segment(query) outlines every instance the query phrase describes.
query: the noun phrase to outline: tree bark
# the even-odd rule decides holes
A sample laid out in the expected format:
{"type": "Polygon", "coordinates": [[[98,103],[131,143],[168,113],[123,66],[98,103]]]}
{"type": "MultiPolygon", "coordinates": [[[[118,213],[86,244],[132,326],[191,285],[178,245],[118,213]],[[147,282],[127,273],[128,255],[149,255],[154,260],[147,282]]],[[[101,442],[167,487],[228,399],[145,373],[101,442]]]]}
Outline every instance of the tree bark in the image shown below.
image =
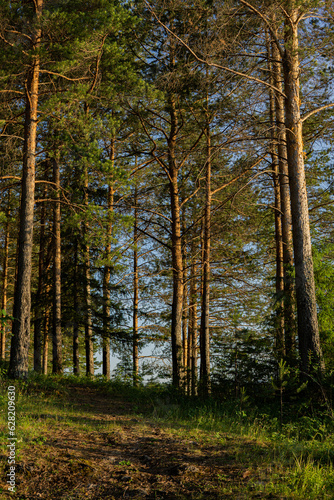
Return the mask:
{"type": "Polygon", "coordinates": [[[89,254],[90,250],[88,245],[86,244],[84,249],[85,259],[85,303],[86,311],[85,334],[85,339],[86,361],[86,375],[90,376],[94,376],[94,354],[93,345],[91,305],[90,286],[90,267],[89,254]]]}
{"type": "MultiPolygon", "coordinates": [[[[90,248],[87,241],[88,229],[88,225],[85,221],[84,226],[84,268],[85,272],[84,291],[86,315],[85,328],[85,340],[86,362],[86,375],[90,376],[94,376],[94,352],[93,345],[91,303],[90,274],[90,248]]],[[[88,171],[86,167],[85,174],[85,205],[88,209],[88,171]]]]}
{"type": "Polygon", "coordinates": [[[173,276],[172,322],[171,327],[173,385],[177,388],[181,388],[183,376],[182,355],[182,321],[183,299],[183,267],[182,248],[181,231],[180,204],[178,184],[178,171],[175,154],[177,130],[178,121],[175,100],[174,96],[170,96],[169,103],[169,107],[171,123],[171,128],[168,140],[169,183],[170,187],[171,212],[172,226],[172,254],[173,276]]]}
{"type": "MultiPolygon", "coordinates": [[[[50,317],[50,308],[49,305],[46,309],[45,314],[44,327],[43,348],[43,374],[47,376],[48,370],[48,359],[49,343],[49,339],[50,317]]],[[[50,289],[49,285],[47,286],[47,290],[46,293],[48,296],[50,289]]]]}
{"type": "MultiPolygon", "coordinates": [[[[103,275],[103,374],[109,381],[110,377],[110,338],[109,334],[110,330],[110,281],[111,275],[110,266],[106,264],[104,268],[103,275]]],[[[110,259],[110,250],[108,253],[108,259],[110,259]]]]}
{"type": "Polygon", "coordinates": [[[274,189],[275,223],[276,262],[276,321],[275,328],[276,332],[275,339],[275,345],[276,355],[279,360],[284,359],[285,355],[284,322],[284,304],[283,300],[284,286],[283,246],[281,213],[281,204],[280,189],[278,164],[276,160],[276,155],[272,154],[273,181],[274,189]]]}
{"type": "MultiPolygon", "coordinates": [[[[39,264],[38,285],[36,297],[36,309],[34,325],[34,370],[38,373],[42,372],[42,329],[44,321],[43,320],[43,297],[45,282],[45,243],[46,245],[45,236],[45,203],[42,203],[41,210],[40,235],[39,248],[39,264]]],[[[46,199],[47,193],[47,187],[45,187],[43,193],[43,198],[46,199]]]]}
{"type": "Polygon", "coordinates": [[[188,293],[189,297],[188,311],[187,332],[187,359],[186,366],[187,364],[186,379],[186,390],[188,395],[192,395],[191,377],[192,369],[192,335],[193,333],[191,327],[192,316],[191,303],[191,278],[190,276],[189,289],[188,293]]]}
{"type": "MultiPolygon", "coordinates": [[[[183,371],[182,378],[183,390],[185,394],[189,394],[189,357],[188,330],[189,312],[188,305],[188,301],[189,297],[187,283],[188,279],[187,266],[187,246],[182,244],[183,279],[184,284],[183,289],[182,321],[182,361],[183,371]]],[[[185,234],[186,226],[185,228],[185,223],[184,212],[181,217],[181,228],[182,234],[185,234]]]]}
{"type": "MultiPolygon", "coordinates": [[[[276,93],[275,97],[276,119],[278,157],[281,206],[282,235],[283,241],[283,260],[284,282],[284,333],[285,357],[290,365],[294,365],[296,361],[296,328],[294,304],[295,300],[294,295],[293,264],[292,220],[291,213],[291,204],[289,184],[289,175],[287,159],[284,99],[282,94],[276,93]]],[[[272,42],[273,76],[273,80],[274,86],[282,92],[283,91],[280,53],[275,42],[272,42]]]]}
{"type": "Polygon", "coordinates": [[[52,160],[53,168],[53,181],[56,188],[54,205],[53,206],[53,215],[54,219],[53,226],[53,304],[53,322],[52,335],[53,357],[53,373],[57,374],[62,373],[62,342],[61,319],[61,218],[60,195],[60,174],[58,161],[55,159],[52,160]]]}
{"type": "MultiPolygon", "coordinates": [[[[18,259],[17,278],[14,296],[12,339],[9,372],[10,378],[26,378],[28,374],[28,354],[30,339],[31,288],[32,257],[35,180],[36,146],[37,123],[39,80],[40,60],[38,52],[41,39],[41,30],[38,26],[36,32],[32,34],[32,63],[27,73],[25,92],[26,92],[23,154],[22,186],[20,210],[20,222],[18,252],[18,259]]],[[[41,16],[43,5],[43,0],[34,0],[35,14],[38,22],[41,16]]]]}
{"type": "Polygon", "coordinates": [[[192,254],[190,283],[189,296],[189,311],[188,330],[189,362],[190,383],[189,384],[189,393],[193,396],[197,395],[197,297],[196,274],[196,267],[194,251],[194,245],[192,242],[192,254]]]}
{"type": "MultiPolygon", "coordinates": [[[[189,351],[188,336],[188,324],[189,314],[187,305],[188,299],[188,295],[186,286],[184,286],[183,301],[183,305],[182,328],[182,339],[183,367],[184,373],[183,378],[185,393],[189,393],[188,375],[189,371],[189,365],[188,361],[189,357],[188,355],[189,351]]],[[[187,278],[186,274],[184,269],[184,282],[186,282],[187,278]]]]}
{"type": "Polygon", "coordinates": [[[298,52],[298,22],[299,10],[293,2],[288,2],[285,24],[285,48],[283,62],[283,66],[286,98],[285,103],[287,139],[287,152],[292,214],[293,240],[295,268],[295,282],[297,303],[298,337],[302,371],[306,374],[312,372],[320,374],[324,371],[324,363],[321,348],[318,327],[312,252],[304,162],[302,130],[302,124],[300,113],[299,74],[300,70],[298,52]]]}
{"type": "MultiPolygon", "coordinates": [[[[284,359],[285,355],[284,328],[284,304],[283,300],[284,288],[283,242],[282,215],[282,208],[278,158],[277,139],[276,114],[275,98],[274,91],[270,87],[269,92],[270,141],[270,150],[272,162],[272,175],[274,190],[274,209],[275,231],[276,257],[276,272],[275,287],[276,291],[275,324],[275,354],[278,360],[284,359]]],[[[270,61],[271,57],[270,42],[268,33],[266,31],[266,39],[268,63],[268,69],[270,73],[270,84],[273,85],[273,65],[270,61]]]]}
{"type": "Polygon", "coordinates": [[[73,304],[74,312],[73,335],[73,372],[76,376],[80,374],[80,366],[79,343],[79,314],[78,291],[78,281],[79,277],[78,266],[78,239],[75,235],[74,250],[74,264],[73,287],[73,304]]]}
{"type": "MultiPolygon", "coordinates": [[[[1,309],[6,312],[7,306],[7,299],[8,277],[8,270],[9,248],[9,228],[10,206],[10,191],[8,197],[8,204],[6,216],[5,236],[4,247],[4,252],[2,280],[2,292],[1,309]]],[[[5,361],[6,349],[6,325],[5,321],[0,323],[1,335],[1,359],[5,361]]]]}
{"type": "MultiPolygon", "coordinates": [[[[114,197],[114,188],[111,180],[109,180],[108,193],[108,215],[107,238],[107,244],[105,250],[105,257],[106,263],[104,267],[103,278],[103,374],[108,379],[110,379],[110,306],[110,287],[111,269],[109,264],[111,257],[112,220],[114,197]]],[[[114,140],[112,140],[109,157],[114,165],[115,151],[115,147],[114,140]]]]}
{"type": "Polygon", "coordinates": [[[138,201],[137,190],[137,186],[135,186],[134,207],[134,218],[133,239],[134,243],[133,260],[133,353],[133,385],[138,386],[139,365],[138,354],[138,317],[139,295],[139,284],[138,261],[138,232],[137,228],[138,222],[138,214],[137,205],[138,201]]]}
{"type": "Polygon", "coordinates": [[[210,337],[209,320],[210,298],[210,255],[211,233],[211,146],[211,142],[210,127],[207,125],[206,133],[207,149],[206,172],[206,195],[204,219],[203,260],[203,287],[202,296],[201,319],[201,341],[200,345],[201,349],[200,353],[201,357],[200,392],[204,397],[208,397],[211,391],[210,370],[210,337]]]}

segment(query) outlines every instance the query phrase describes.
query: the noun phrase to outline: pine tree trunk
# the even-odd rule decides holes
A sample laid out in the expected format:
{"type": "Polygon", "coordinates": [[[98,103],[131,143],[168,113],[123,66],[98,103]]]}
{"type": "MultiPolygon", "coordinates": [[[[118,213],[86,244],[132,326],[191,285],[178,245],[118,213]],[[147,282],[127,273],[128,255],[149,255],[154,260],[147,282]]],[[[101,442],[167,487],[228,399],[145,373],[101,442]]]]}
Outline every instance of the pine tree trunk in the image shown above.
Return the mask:
{"type": "MultiPolygon", "coordinates": [[[[182,318],[182,364],[183,368],[182,379],[182,384],[183,390],[185,394],[189,394],[188,375],[189,366],[188,359],[189,348],[188,339],[188,322],[189,318],[188,301],[188,288],[186,284],[188,280],[187,271],[187,246],[182,244],[182,254],[183,276],[183,284],[184,282],[183,291],[182,318]]],[[[181,221],[181,228],[182,234],[185,234],[185,225],[184,214],[182,214],[181,221]]]]}
{"type": "Polygon", "coordinates": [[[208,397],[211,391],[210,372],[210,341],[209,318],[210,294],[210,255],[211,233],[211,142],[210,129],[208,125],[206,132],[207,146],[206,179],[206,195],[204,219],[203,262],[203,288],[202,297],[201,320],[201,345],[201,366],[200,389],[203,396],[208,397]]]}
{"type": "MultiPolygon", "coordinates": [[[[36,309],[34,325],[34,370],[38,373],[42,372],[42,329],[44,321],[43,320],[43,294],[45,283],[45,243],[46,245],[45,236],[45,203],[42,203],[41,210],[40,235],[39,248],[39,266],[38,285],[36,297],[36,309]]],[[[46,199],[47,193],[47,187],[44,187],[43,199],[46,199]]]]}
{"type": "MultiPolygon", "coordinates": [[[[6,222],[5,231],[4,252],[2,280],[2,292],[1,309],[6,312],[7,306],[7,299],[8,277],[8,270],[9,248],[9,228],[10,206],[10,193],[9,191],[8,200],[8,207],[6,213],[6,222]]],[[[1,335],[1,359],[5,361],[6,349],[6,325],[5,321],[0,323],[1,335]]]]}
{"type": "Polygon", "coordinates": [[[78,266],[78,241],[77,236],[75,236],[74,249],[74,264],[73,287],[73,304],[74,312],[73,335],[73,372],[76,376],[80,374],[80,367],[79,344],[79,323],[78,325],[79,317],[78,289],[78,281],[79,277],[78,266]]]}
{"type": "MultiPolygon", "coordinates": [[[[185,393],[189,393],[189,386],[187,382],[189,377],[188,376],[189,371],[188,354],[189,350],[188,339],[188,314],[189,316],[187,304],[188,298],[187,289],[184,285],[183,304],[182,330],[182,347],[183,357],[184,381],[183,379],[184,385],[185,393]]],[[[184,270],[184,282],[188,281],[187,280],[187,276],[184,270]]]]}
{"type": "MultiPolygon", "coordinates": [[[[42,359],[43,373],[45,375],[47,375],[48,371],[48,353],[49,341],[49,337],[48,330],[45,329],[44,333],[43,344],[43,361],[42,359]]],[[[49,317],[45,317],[45,324],[48,329],[49,326],[49,317]]]]}
{"type": "Polygon", "coordinates": [[[53,209],[53,215],[54,219],[53,226],[53,290],[53,323],[52,334],[53,356],[53,373],[59,374],[63,372],[62,363],[62,342],[61,319],[61,219],[60,196],[60,178],[59,165],[57,161],[53,158],[53,180],[56,189],[55,198],[53,209]]]}
{"type": "Polygon", "coordinates": [[[139,285],[138,262],[138,232],[137,227],[138,223],[137,196],[137,186],[135,186],[134,207],[134,220],[133,239],[134,243],[133,262],[133,353],[132,351],[133,359],[133,385],[138,386],[139,365],[138,352],[138,318],[139,296],[139,285]]]}
{"type": "Polygon", "coordinates": [[[311,242],[305,174],[302,132],[302,124],[300,114],[299,74],[300,70],[298,54],[298,21],[299,9],[295,7],[293,3],[289,1],[285,26],[285,50],[283,64],[286,100],[285,101],[287,140],[287,152],[291,200],[294,256],[295,266],[295,281],[297,304],[298,336],[302,370],[305,374],[313,371],[320,374],[324,369],[324,363],[321,350],[318,326],[311,242]]]}
{"type": "MultiPolygon", "coordinates": [[[[88,234],[88,225],[85,221],[84,226],[84,236],[85,240],[84,245],[84,266],[85,274],[84,287],[85,307],[86,311],[85,332],[85,340],[86,362],[86,375],[90,376],[94,376],[94,352],[92,336],[92,324],[91,301],[90,276],[90,248],[87,242],[88,234]]],[[[88,209],[88,171],[86,168],[85,173],[85,205],[88,209]]]]}
{"type": "MultiPolygon", "coordinates": [[[[202,217],[201,222],[200,244],[201,252],[201,256],[200,267],[201,271],[200,276],[200,299],[202,303],[202,299],[204,292],[204,244],[205,236],[204,232],[205,228],[205,222],[204,217],[202,217]]],[[[203,338],[201,330],[202,328],[200,323],[199,336],[199,352],[200,356],[199,356],[201,359],[201,355],[203,348],[202,346],[203,338]]],[[[203,365],[200,361],[199,372],[199,379],[200,381],[203,377],[202,373],[203,369],[203,365]]],[[[201,306],[202,308],[202,304],[201,302],[201,306]]],[[[201,315],[200,318],[201,320],[201,315]]]]}
{"type": "Polygon", "coordinates": [[[193,396],[197,395],[197,298],[196,275],[196,270],[194,250],[194,245],[192,242],[192,248],[191,255],[192,253],[191,270],[189,297],[189,310],[188,333],[189,367],[190,378],[189,387],[189,394],[193,395],[193,396]]]}
{"type": "MultiPolygon", "coordinates": [[[[48,370],[48,359],[49,343],[49,339],[50,317],[50,307],[47,307],[45,313],[44,327],[43,348],[43,374],[47,376],[48,370]]],[[[46,294],[48,295],[50,290],[50,288],[48,285],[46,294]]]]}
{"type": "Polygon", "coordinates": [[[103,279],[103,354],[102,365],[103,370],[102,372],[105,377],[109,380],[111,375],[110,370],[110,339],[109,335],[110,327],[109,323],[110,321],[110,304],[109,306],[110,298],[109,299],[110,291],[110,279],[111,275],[109,266],[105,266],[104,270],[103,279]]]}
{"type": "MultiPolygon", "coordinates": [[[[276,314],[275,321],[275,355],[279,361],[284,359],[285,354],[284,331],[284,304],[283,300],[284,288],[283,242],[282,215],[281,191],[280,186],[277,141],[276,114],[275,97],[274,92],[271,88],[269,94],[270,135],[271,141],[270,148],[272,163],[272,175],[274,190],[274,207],[276,258],[276,306],[275,310],[276,314]]],[[[268,69],[270,73],[270,84],[273,85],[273,66],[270,61],[271,57],[271,50],[268,32],[266,32],[266,38],[268,65],[268,69]]]]}
{"type": "Polygon", "coordinates": [[[92,335],[92,317],[91,312],[90,277],[90,261],[89,256],[90,250],[88,245],[85,245],[84,253],[85,257],[85,303],[86,311],[85,334],[85,340],[86,362],[86,375],[90,376],[94,376],[94,355],[92,335]]]}
{"type": "Polygon", "coordinates": [[[73,293],[73,307],[74,311],[73,332],[73,343],[72,347],[73,353],[73,372],[76,376],[80,374],[80,365],[79,342],[79,313],[78,290],[79,271],[78,264],[78,239],[75,235],[74,248],[74,254],[73,293]]]}
{"type": "Polygon", "coordinates": [[[183,264],[181,234],[180,205],[178,183],[178,171],[176,165],[175,153],[177,121],[177,117],[174,98],[170,98],[171,130],[168,147],[169,167],[170,189],[172,228],[172,254],[173,276],[172,322],[171,329],[173,377],[173,385],[179,389],[182,385],[183,370],[182,363],[182,321],[183,299],[183,264]]]}
{"type": "MultiPolygon", "coordinates": [[[[293,260],[292,226],[291,205],[289,183],[289,175],[287,159],[284,99],[282,95],[277,93],[275,97],[277,140],[281,205],[281,211],[283,247],[284,289],[284,331],[285,355],[290,365],[294,365],[296,360],[296,333],[294,303],[293,260]]],[[[273,85],[281,91],[283,90],[281,64],[279,52],[275,42],[272,42],[273,74],[273,85]]]]}
{"type": "Polygon", "coordinates": [[[103,340],[102,373],[109,381],[110,377],[110,338],[109,334],[110,330],[110,281],[111,276],[110,267],[111,266],[105,265],[103,273],[103,340]]]}
{"type": "MultiPolygon", "coordinates": [[[[114,190],[111,179],[109,180],[108,195],[108,215],[107,238],[107,244],[105,250],[105,257],[106,263],[104,267],[103,278],[103,375],[108,379],[110,379],[110,306],[110,285],[111,271],[109,263],[111,258],[112,219],[114,198],[114,190]]],[[[112,140],[109,157],[114,165],[115,151],[115,147],[114,142],[112,140]]]]}
{"type": "Polygon", "coordinates": [[[275,341],[275,345],[276,355],[279,360],[284,359],[285,353],[284,330],[284,304],[283,300],[284,286],[283,246],[281,213],[281,206],[280,189],[278,164],[276,160],[275,153],[272,157],[273,181],[274,186],[275,212],[275,232],[276,254],[276,310],[276,321],[275,328],[276,332],[275,341]]]}
{"type": "Polygon", "coordinates": [[[192,354],[191,350],[192,346],[192,335],[193,333],[191,329],[192,314],[191,305],[191,287],[189,283],[189,302],[187,329],[187,360],[186,385],[187,393],[188,395],[192,395],[191,377],[192,369],[192,354]]]}
{"type": "MultiPolygon", "coordinates": [[[[40,61],[39,55],[35,52],[39,49],[42,29],[38,28],[32,36],[33,62],[27,73],[23,154],[22,186],[20,210],[20,222],[18,252],[18,259],[17,278],[14,296],[13,323],[9,374],[10,378],[26,378],[28,374],[28,354],[30,338],[31,289],[32,253],[35,186],[36,141],[40,61]]],[[[42,12],[43,0],[35,0],[35,16],[39,20],[42,12]]]]}
{"type": "Polygon", "coordinates": [[[181,244],[181,231],[179,205],[179,198],[176,178],[177,174],[174,170],[171,174],[172,180],[170,188],[171,192],[172,210],[172,253],[173,275],[173,291],[171,337],[172,335],[172,350],[173,372],[173,385],[178,388],[181,388],[182,374],[182,320],[183,298],[183,268],[181,244]]]}

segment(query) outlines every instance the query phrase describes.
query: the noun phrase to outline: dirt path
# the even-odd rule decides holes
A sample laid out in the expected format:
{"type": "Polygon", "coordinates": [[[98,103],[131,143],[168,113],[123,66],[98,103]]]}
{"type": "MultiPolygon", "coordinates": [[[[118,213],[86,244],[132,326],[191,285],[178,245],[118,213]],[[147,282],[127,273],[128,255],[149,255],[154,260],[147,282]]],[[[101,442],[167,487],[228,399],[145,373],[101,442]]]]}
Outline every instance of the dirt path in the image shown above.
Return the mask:
{"type": "Polygon", "coordinates": [[[251,493],[250,480],[261,481],[264,473],[255,470],[247,461],[240,461],[237,450],[249,446],[248,455],[252,457],[252,446],[258,454],[260,445],[221,435],[210,441],[210,436],[182,429],[174,429],[158,425],[154,419],[134,416],[132,409],[133,405],[83,387],[71,387],[68,396],[72,411],[67,415],[65,410],[55,415],[50,413],[31,415],[32,419],[36,419],[36,425],[48,423],[46,430],[41,431],[41,435],[22,448],[17,466],[17,493],[14,497],[20,500],[120,499],[127,498],[152,500],[165,499],[220,499],[279,498],[265,494],[251,493]]]}

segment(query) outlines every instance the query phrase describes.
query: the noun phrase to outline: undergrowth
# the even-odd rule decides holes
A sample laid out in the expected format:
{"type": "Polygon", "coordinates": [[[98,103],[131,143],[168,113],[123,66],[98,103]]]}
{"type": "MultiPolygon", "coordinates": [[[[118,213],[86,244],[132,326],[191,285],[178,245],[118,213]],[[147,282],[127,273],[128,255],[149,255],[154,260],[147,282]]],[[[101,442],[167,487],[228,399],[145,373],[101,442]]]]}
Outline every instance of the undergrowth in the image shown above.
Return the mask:
{"type": "MultiPolygon", "coordinates": [[[[199,442],[223,447],[229,445],[231,456],[253,470],[257,470],[262,480],[249,480],[248,485],[249,491],[255,491],[278,498],[311,499],[334,498],[334,428],[332,416],[320,402],[309,404],[305,396],[286,405],[284,420],[280,421],[279,404],[274,395],[265,403],[257,404],[256,399],[249,396],[240,405],[240,399],[218,400],[214,398],[204,401],[198,398],[188,398],[181,395],[168,386],[156,385],[133,387],[118,380],[107,381],[102,377],[93,378],[72,376],[46,376],[34,374],[25,381],[15,381],[17,396],[17,411],[20,416],[19,439],[28,446],[31,441],[43,444],[43,432],[47,432],[50,427],[50,417],[68,427],[75,426],[75,420],[71,418],[77,410],[72,407],[68,395],[73,387],[86,387],[112,398],[119,399],[131,403],[131,412],[164,428],[166,432],[181,436],[191,436],[199,442]],[[33,421],[46,414],[49,419],[35,426],[33,421]]],[[[6,389],[9,382],[2,373],[0,384],[1,390],[0,397],[4,407],[6,403],[6,389]]],[[[4,424],[4,412],[1,421],[1,435],[5,437],[4,424]]]]}

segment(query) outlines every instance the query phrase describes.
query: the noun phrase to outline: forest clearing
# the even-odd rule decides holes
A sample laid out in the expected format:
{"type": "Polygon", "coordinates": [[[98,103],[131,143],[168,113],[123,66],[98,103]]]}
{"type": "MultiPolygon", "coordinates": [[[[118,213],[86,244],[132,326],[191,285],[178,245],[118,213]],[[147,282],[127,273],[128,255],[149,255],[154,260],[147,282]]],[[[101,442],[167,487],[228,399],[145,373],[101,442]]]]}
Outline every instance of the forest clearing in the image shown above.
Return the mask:
{"type": "MultiPolygon", "coordinates": [[[[275,406],[258,409],[257,416],[246,401],[216,403],[212,401],[204,405],[199,400],[186,404],[169,391],[159,386],[138,390],[117,382],[91,381],[84,378],[65,378],[39,377],[29,383],[18,383],[17,430],[16,494],[8,492],[5,482],[6,460],[1,461],[1,498],[23,500],[72,500],[76,499],[115,500],[126,498],[154,500],[236,499],[303,499],[313,500],[332,499],[334,494],[333,447],[333,424],[329,415],[321,419],[304,417],[298,423],[295,411],[290,411],[290,417],[280,431],[275,406]]],[[[1,417],[1,435],[6,436],[6,423],[2,412],[1,417]]],[[[4,460],[7,451],[2,439],[1,454],[4,460]]],[[[3,380],[0,387],[5,390],[5,384],[3,380]]]]}

